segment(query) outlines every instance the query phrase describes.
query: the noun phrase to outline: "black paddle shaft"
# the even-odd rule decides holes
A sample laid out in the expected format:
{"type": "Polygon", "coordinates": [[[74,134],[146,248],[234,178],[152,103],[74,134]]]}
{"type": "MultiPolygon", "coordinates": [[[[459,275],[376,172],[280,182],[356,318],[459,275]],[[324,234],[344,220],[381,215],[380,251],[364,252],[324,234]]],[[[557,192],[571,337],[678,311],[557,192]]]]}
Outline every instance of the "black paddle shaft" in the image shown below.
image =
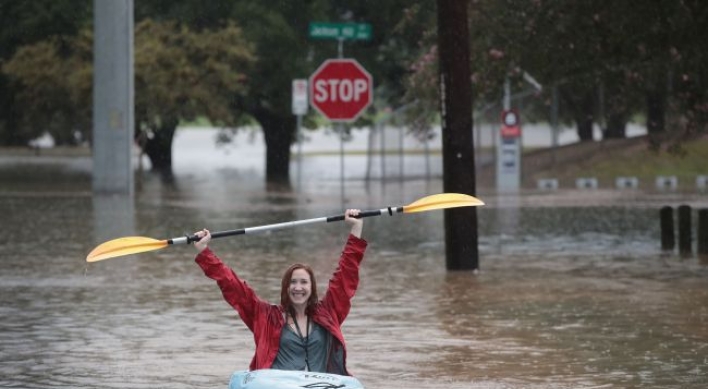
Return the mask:
{"type": "MultiPolygon", "coordinates": [[[[362,218],[383,215],[384,211],[388,211],[389,215],[391,215],[395,212],[402,212],[402,207],[390,207],[385,209],[361,211],[355,218],[362,218]]],[[[346,215],[342,215],[332,216],[326,218],[326,222],[344,221],[346,215]]]]}
{"type": "MultiPolygon", "coordinates": [[[[260,226],[240,229],[215,232],[211,233],[212,238],[216,238],[260,232],[279,229],[320,222],[328,222],[344,221],[345,215],[341,215],[301,220],[260,226]]],[[[385,213],[392,215],[395,213],[403,212],[403,207],[389,207],[384,209],[361,211],[355,218],[362,218],[366,217],[379,216],[385,213]]],[[[196,235],[188,235],[182,238],[177,238],[168,240],[168,244],[187,243],[187,244],[199,241],[200,238],[196,235]]]]}

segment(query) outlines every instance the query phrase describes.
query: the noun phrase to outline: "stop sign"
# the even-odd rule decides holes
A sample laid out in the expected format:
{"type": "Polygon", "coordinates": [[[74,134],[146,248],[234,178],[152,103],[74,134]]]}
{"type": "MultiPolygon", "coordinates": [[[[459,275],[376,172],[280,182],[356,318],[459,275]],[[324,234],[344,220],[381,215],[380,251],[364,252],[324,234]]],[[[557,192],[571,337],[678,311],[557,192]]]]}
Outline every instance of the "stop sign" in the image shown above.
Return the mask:
{"type": "Polygon", "coordinates": [[[309,88],[310,104],[318,111],[330,120],[340,122],[350,122],[355,120],[372,102],[373,81],[371,76],[355,59],[329,59],[322,63],[318,69],[310,77],[309,88]]]}

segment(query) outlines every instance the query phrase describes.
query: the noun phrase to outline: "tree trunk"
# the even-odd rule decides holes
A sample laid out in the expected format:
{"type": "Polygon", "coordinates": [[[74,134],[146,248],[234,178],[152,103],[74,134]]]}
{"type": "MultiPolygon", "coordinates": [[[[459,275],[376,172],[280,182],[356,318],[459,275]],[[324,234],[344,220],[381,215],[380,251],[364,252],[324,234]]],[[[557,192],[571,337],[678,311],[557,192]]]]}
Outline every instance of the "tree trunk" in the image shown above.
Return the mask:
{"type": "Polygon", "coordinates": [[[626,125],[627,121],[624,114],[620,113],[613,113],[608,116],[607,127],[604,132],[603,137],[605,139],[621,139],[626,138],[626,125]]]}
{"type": "Polygon", "coordinates": [[[175,132],[179,121],[175,119],[165,120],[158,128],[153,129],[151,137],[149,136],[143,138],[144,140],[142,148],[145,153],[148,157],[151,163],[151,170],[159,173],[165,177],[172,177],[172,144],[175,132]]]}
{"type": "Polygon", "coordinates": [[[646,93],[647,123],[646,121],[647,130],[649,134],[663,133],[665,130],[666,97],[666,91],[658,90],[651,90],[646,93]]]}
{"type": "MultiPolygon", "coordinates": [[[[468,0],[437,0],[438,22],[440,106],[442,118],[443,176],[443,188],[445,192],[453,192],[474,195],[476,190],[475,185],[475,170],[474,147],[472,132],[472,94],[469,43],[468,0]]],[[[446,266],[448,270],[475,270],[479,269],[478,246],[477,215],[475,207],[466,207],[445,211],[446,266]]]]}
{"type": "Polygon", "coordinates": [[[582,115],[576,116],[575,121],[576,121],[578,137],[581,142],[589,142],[594,140],[593,135],[593,125],[594,121],[592,115],[584,114],[586,115],[582,115]]]}
{"type": "Polygon", "coordinates": [[[32,138],[23,135],[16,130],[19,128],[18,121],[19,116],[16,111],[17,109],[15,100],[16,92],[9,84],[6,76],[0,76],[0,144],[4,146],[27,146],[27,142],[32,138]]]}
{"type": "Polygon", "coordinates": [[[296,118],[292,115],[280,116],[274,112],[266,111],[260,111],[254,115],[262,128],[266,145],[266,183],[270,185],[290,187],[289,167],[290,169],[290,148],[294,139],[296,123],[296,118]]]}
{"type": "Polygon", "coordinates": [[[627,95],[628,95],[628,89],[625,84],[623,75],[615,73],[606,74],[606,87],[608,107],[607,118],[607,127],[604,131],[603,136],[604,139],[619,139],[626,138],[626,125],[628,120],[629,114],[627,95]]]}
{"type": "Polygon", "coordinates": [[[561,95],[564,101],[571,111],[577,127],[577,132],[580,142],[594,141],[593,134],[594,113],[595,105],[595,99],[594,88],[583,90],[583,87],[572,87],[561,89],[561,95]]]}

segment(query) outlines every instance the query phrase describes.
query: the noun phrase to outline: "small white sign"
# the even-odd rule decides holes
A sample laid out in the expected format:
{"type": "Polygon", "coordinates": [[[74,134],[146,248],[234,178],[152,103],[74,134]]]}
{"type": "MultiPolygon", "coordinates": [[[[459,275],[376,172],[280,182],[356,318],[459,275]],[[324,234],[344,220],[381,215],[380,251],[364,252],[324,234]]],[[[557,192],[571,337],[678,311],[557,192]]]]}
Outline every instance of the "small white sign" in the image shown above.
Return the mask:
{"type": "Polygon", "coordinates": [[[598,187],[598,180],[594,177],[580,177],[576,179],[576,188],[579,189],[597,189],[598,187]]]}
{"type": "Polygon", "coordinates": [[[292,111],[294,115],[303,115],[307,114],[309,102],[308,97],[308,83],[307,79],[295,79],[292,83],[292,111]]]}
{"type": "Polygon", "coordinates": [[[631,176],[622,176],[616,178],[615,183],[616,188],[621,189],[634,189],[638,188],[639,184],[639,181],[637,177],[631,176]]]}
{"type": "Polygon", "coordinates": [[[543,179],[538,179],[537,184],[538,189],[545,190],[557,190],[559,187],[558,179],[552,178],[547,178],[543,179]]]}
{"type": "Polygon", "coordinates": [[[657,189],[662,190],[676,190],[678,187],[678,178],[675,176],[657,176],[655,181],[657,189]]]}

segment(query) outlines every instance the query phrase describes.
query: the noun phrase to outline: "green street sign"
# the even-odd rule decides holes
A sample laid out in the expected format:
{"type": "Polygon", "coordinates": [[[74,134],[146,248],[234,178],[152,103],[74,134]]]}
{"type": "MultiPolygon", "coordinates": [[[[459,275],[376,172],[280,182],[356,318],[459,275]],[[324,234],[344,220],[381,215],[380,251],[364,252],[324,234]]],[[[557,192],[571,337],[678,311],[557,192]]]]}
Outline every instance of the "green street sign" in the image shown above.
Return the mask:
{"type": "Polygon", "coordinates": [[[372,36],[372,28],[370,24],[366,23],[338,23],[312,22],[309,25],[309,37],[315,39],[356,40],[370,40],[372,36]]]}

